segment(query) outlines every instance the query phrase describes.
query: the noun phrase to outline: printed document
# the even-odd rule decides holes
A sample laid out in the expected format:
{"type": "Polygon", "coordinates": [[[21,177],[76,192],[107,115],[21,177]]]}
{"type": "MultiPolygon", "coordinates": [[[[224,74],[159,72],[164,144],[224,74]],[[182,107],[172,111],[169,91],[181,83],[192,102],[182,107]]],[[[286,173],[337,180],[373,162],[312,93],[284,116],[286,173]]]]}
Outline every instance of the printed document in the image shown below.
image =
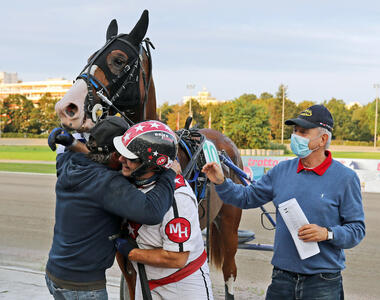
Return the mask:
{"type": "Polygon", "coordinates": [[[295,198],[293,198],[280,204],[278,208],[281,215],[294,241],[296,247],[301,259],[303,260],[319,253],[320,251],[319,247],[317,242],[305,242],[299,239],[298,235],[298,231],[300,227],[309,223],[304,213],[295,198]]]}

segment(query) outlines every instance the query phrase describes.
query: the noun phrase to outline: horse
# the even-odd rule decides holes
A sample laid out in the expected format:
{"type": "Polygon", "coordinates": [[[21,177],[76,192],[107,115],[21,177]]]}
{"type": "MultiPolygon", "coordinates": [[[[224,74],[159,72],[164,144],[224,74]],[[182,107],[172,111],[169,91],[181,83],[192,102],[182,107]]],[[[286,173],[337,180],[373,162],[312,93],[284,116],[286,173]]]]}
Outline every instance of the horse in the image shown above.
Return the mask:
{"type": "MultiPolygon", "coordinates": [[[[86,65],[71,88],[57,104],[55,108],[63,127],[80,132],[88,132],[96,123],[100,119],[107,115],[120,114],[131,123],[157,119],[155,88],[152,76],[152,65],[150,47],[154,48],[149,39],[145,37],[148,27],[149,17],[146,9],[136,24],[129,34],[118,34],[118,26],[116,20],[111,20],[106,33],[106,44],[89,57],[86,65]]],[[[210,245],[209,254],[211,262],[216,268],[222,268],[225,285],[225,299],[234,299],[233,285],[237,275],[235,259],[238,243],[238,231],[242,210],[236,207],[222,203],[211,183],[209,191],[209,212],[204,205],[199,205],[200,223],[202,229],[209,225],[210,231],[210,245]]],[[[235,144],[227,137],[218,131],[210,129],[200,129],[199,132],[212,141],[219,151],[224,151],[239,168],[243,167],[239,152],[235,144]]],[[[122,258],[117,256],[118,261],[128,285],[129,295],[122,283],[121,299],[134,299],[134,289],[135,275],[129,269],[128,273],[123,267],[122,258]]],[[[190,161],[188,154],[179,146],[178,157],[183,170],[190,161]]],[[[237,183],[241,183],[235,174],[224,168],[225,175],[237,183]]]]}

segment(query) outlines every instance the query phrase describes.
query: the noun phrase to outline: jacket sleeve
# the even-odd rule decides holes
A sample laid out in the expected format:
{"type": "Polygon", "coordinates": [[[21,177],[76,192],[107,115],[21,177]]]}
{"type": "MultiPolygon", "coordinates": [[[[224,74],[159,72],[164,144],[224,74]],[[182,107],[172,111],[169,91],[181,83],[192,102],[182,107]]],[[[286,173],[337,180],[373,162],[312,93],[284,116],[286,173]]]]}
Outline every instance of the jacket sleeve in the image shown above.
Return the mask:
{"type": "Polygon", "coordinates": [[[339,210],[341,225],[331,227],[334,237],[330,243],[339,248],[346,249],[354,247],[364,238],[365,234],[364,212],[362,202],[361,190],[360,185],[360,181],[357,175],[353,174],[351,180],[347,180],[347,184],[344,191],[340,204],[339,210]]]}
{"type": "Polygon", "coordinates": [[[223,202],[243,209],[254,208],[261,206],[273,199],[273,193],[271,173],[272,169],[266,174],[258,181],[247,186],[242,186],[244,185],[234,183],[230,178],[226,179],[224,183],[215,186],[216,191],[223,202]]]}
{"type": "Polygon", "coordinates": [[[114,176],[104,188],[103,203],[105,209],[110,212],[133,221],[137,223],[151,225],[160,224],[165,214],[172,205],[174,196],[175,183],[174,180],[176,176],[175,172],[172,170],[168,170],[161,174],[154,188],[145,194],[139,190],[122,175],[119,173],[114,176]]]}

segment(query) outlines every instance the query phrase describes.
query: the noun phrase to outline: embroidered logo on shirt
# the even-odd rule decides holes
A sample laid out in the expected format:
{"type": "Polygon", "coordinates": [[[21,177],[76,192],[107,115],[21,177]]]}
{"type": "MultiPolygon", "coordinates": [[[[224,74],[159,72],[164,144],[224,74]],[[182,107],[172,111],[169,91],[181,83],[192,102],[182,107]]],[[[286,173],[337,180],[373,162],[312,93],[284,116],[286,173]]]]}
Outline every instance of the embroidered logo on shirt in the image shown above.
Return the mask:
{"type": "Polygon", "coordinates": [[[175,218],[166,224],[165,229],[165,234],[168,236],[169,240],[170,240],[176,243],[182,243],[186,241],[190,238],[191,232],[191,227],[190,223],[187,219],[180,217],[179,218],[175,218]]]}
{"type": "Polygon", "coordinates": [[[139,228],[143,225],[136,223],[132,221],[128,221],[128,225],[127,227],[129,235],[131,238],[136,239],[139,234],[138,233],[139,228]]]}
{"type": "Polygon", "coordinates": [[[177,189],[183,186],[186,186],[185,180],[182,175],[177,175],[175,179],[175,189],[177,189]]]}

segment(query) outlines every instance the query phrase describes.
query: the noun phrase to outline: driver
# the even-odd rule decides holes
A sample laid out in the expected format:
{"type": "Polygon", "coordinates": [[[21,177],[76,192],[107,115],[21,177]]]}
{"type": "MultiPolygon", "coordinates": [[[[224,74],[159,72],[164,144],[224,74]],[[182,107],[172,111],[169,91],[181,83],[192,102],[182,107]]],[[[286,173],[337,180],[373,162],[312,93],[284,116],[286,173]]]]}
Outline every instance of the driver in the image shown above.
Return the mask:
{"type": "MultiPolygon", "coordinates": [[[[191,188],[187,182],[180,174],[175,179],[175,188],[173,205],[165,215],[162,222],[156,225],[145,225],[127,218],[125,225],[130,238],[136,241],[138,248],[134,248],[131,242],[125,239],[116,239],[117,249],[133,263],[135,270],[137,270],[137,263],[145,264],[146,272],[153,299],[213,299],[206,254],[198,217],[198,207],[197,200],[191,188]]],[[[176,157],[177,151],[177,142],[174,132],[166,125],[157,121],[147,121],[135,125],[129,129],[121,136],[113,138],[116,150],[121,154],[119,160],[122,164],[122,174],[126,177],[131,179],[142,192],[147,193],[155,188],[159,174],[171,166],[176,157]]],[[[135,299],[142,299],[140,281],[137,277],[136,284],[136,294],[135,299]]]]}

